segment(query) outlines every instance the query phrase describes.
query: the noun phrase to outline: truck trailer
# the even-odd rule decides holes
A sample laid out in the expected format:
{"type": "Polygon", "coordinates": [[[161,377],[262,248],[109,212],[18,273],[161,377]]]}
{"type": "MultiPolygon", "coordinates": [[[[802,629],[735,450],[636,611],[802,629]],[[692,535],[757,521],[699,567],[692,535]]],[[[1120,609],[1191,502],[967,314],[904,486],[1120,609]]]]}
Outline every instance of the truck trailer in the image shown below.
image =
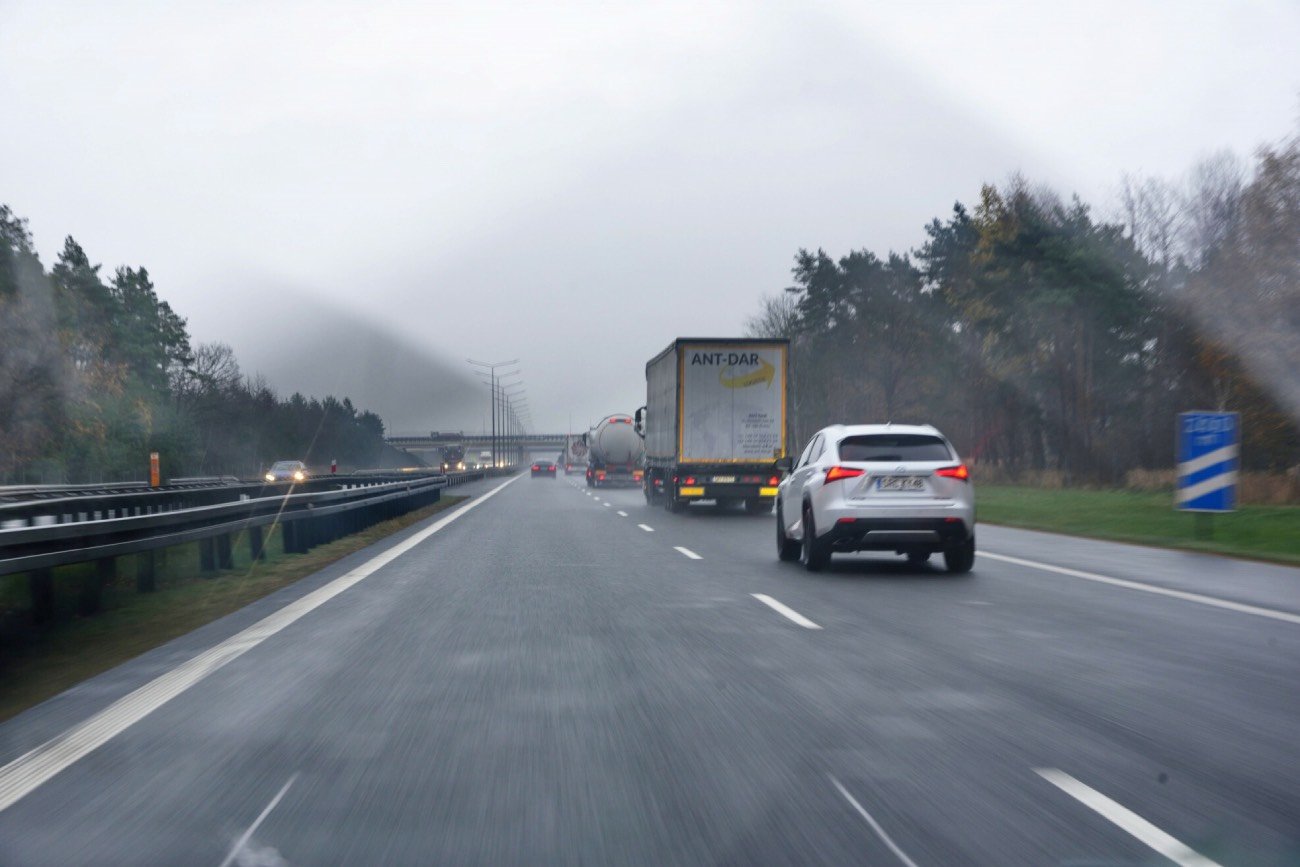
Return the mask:
{"type": "Polygon", "coordinates": [[[583,435],[568,434],[565,438],[564,448],[559,457],[558,462],[567,476],[575,473],[585,474],[588,462],[588,449],[583,435]]]}
{"type": "Polygon", "coordinates": [[[787,418],[789,340],[781,339],[679,338],[646,364],[647,402],[636,414],[638,431],[645,437],[646,455],[643,488],[648,503],[662,504],[671,512],[681,511],[691,501],[712,500],[722,505],[743,503],[754,514],[771,510],[784,467],[788,466],[787,418]]]}

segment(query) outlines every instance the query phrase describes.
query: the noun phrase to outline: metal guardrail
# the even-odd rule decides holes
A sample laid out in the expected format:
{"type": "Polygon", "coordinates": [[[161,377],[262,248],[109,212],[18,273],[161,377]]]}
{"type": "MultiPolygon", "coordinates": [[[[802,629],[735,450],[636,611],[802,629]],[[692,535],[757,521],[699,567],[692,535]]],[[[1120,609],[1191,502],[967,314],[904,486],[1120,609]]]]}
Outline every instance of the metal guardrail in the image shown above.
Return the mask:
{"type": "Polygon", "coordinates": [[[198,541],[201,571],[209,573],[233,567],[233,546],[237,540],[247,543],[252,560],[266,559],[266,530],[278,528],[285,553],[298,553],[438,501],[445,488],[503,472],[436,473],[398,472],[321,477],[302,483],[230,484],[90,493],[0,504],[0,576],[25,572],[30,592],[32,622],[39,624],[55,619],[55,567],[94,562],[95,570],[77,583],[77,611],[90,615],[101,609],[103,590],[115,581],[119,556],[135,555],[137,592],[155,591],[158,552],[177,545],[198,541]]]}
{"type": "Polygon", "coordinates": [[[167,485],[157,488],[150,488],[147,482],[142,481],[73,485],[22,485],[0,486],[0,504],[30,500],[57,499],[69,497],[127,493],[154,490],[189,490],[238,484],[242,480],[229,478],[171,479],[167,485]]]}
{"type": "Polygon", "coordinates": [[[76,563],[107,560],[128,554],[146,553],[196,540],[205,543],[200,551],[205,566],[229,564],[232,535],[245,535],[254,558],[263,556],[263,527],[283,525],[286,551],[300,552],[382,520],[438,501],[442,489],[481,477],[478,473],[319,478],[298,484],[231,485],[193,490],[152,490],[64,498],[59,500],[0,504],[0,575],[41,570],[76,563]]]}

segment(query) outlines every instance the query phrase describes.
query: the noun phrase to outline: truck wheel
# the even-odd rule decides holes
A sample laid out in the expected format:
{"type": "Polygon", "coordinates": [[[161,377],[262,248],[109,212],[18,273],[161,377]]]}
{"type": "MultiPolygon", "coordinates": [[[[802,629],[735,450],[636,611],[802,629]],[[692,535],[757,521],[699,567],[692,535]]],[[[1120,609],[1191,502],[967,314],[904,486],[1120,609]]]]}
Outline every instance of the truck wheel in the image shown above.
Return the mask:
{"type": "Polygon", "coordinates": [[[811,505],[805,505],[803,511],[803,538],[802,549],[803,561],[806,569],[811,572],[821,571],[830,561],[831,553],[827,544],[816,538],[815,527],[811,505]]]}
{"type": "Polygon", "coordinates": [[[745,501],[745,510],[750,514],[759,515],[768,514],[771,512],[773,501],[771,498],[750,498],[745,501]]]}
{"type": "Polygon", "coordinates": [[[975,556],[975,540],[973,535],[969,539],[958,546],[944,551],[945,566],[950,573],[959,574],[970,572],[973,567],[975,556]]]}
{"type": "Polygon", "coordinates": [[[686,506],[686,502],[670,492],[665,494],[665,508],[669,513],[678,514],[685,510],[686,506]]]}
{"type": "Polygon", "coordinates": [[[777,510],[776,530],[778,558],[782,561],[789,562],[797,561],[800,557],[802,545],[801,540],[790,539],[787,535],[785,529],[782,508],[778,501],[777,510]]]}

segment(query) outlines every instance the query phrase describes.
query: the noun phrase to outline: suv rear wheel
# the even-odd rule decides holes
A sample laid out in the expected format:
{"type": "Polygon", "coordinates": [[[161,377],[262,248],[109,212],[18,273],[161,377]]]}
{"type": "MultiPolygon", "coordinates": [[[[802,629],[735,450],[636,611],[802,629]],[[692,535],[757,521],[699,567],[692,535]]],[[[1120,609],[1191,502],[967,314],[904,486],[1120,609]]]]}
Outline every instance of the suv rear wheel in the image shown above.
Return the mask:
{"type": "Polygon", "coordinates": [[[969,539],[956,547],[945,550],[944,555],[945,566],[949,572],[958,574],[970,572],[973,567],[975,556],[975,539],[973,534],[969,539]]]}

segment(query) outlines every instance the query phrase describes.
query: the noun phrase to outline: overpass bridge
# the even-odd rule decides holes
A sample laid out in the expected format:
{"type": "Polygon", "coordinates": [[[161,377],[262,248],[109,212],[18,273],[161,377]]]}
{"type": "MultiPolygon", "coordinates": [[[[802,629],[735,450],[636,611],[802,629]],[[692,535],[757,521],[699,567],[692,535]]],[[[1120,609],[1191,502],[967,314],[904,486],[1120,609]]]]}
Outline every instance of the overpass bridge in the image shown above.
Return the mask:
{"type": "MultiPolygon", "coordinates": [[[[415,435],[395,435],[386,437],[387,444],[412,452],[435,452],[449,446],[460,446],[468,450],[492,449],[493,439],[491,434],[478,434],[459,432],[434,432],[427,434],[415,435]]],[[[560,433],[498,435],[496,441],[498,448],[517,447],[526,450],[558,450],[563,448],[567,434],[560,433]]]]}

